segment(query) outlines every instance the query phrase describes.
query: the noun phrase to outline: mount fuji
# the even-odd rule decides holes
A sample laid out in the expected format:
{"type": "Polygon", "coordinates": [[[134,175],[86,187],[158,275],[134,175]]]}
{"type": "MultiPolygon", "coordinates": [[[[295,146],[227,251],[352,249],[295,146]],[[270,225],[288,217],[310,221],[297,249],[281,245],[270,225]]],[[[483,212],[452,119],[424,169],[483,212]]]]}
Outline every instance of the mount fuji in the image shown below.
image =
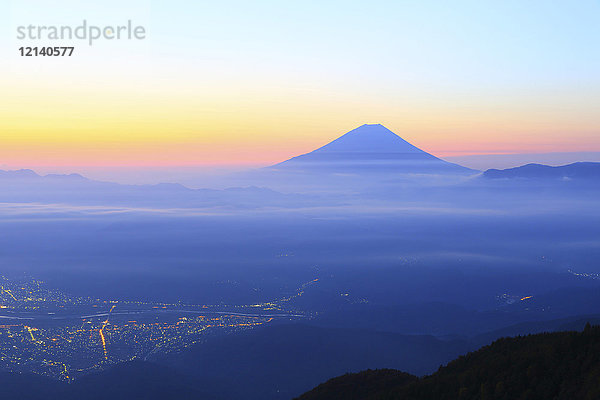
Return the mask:
{"type": "Polygon", "coordinates": [[[365,124],[345,134],[331,142],[311,152],[297,156],[267,168],[273,170],[295,172],[318,173],[343,173],[358,174],[362,173],[441,174],[454,174],[465,175],[479,172],[474,170],[442,160],[414,146],[380,124],[365,124]]]}

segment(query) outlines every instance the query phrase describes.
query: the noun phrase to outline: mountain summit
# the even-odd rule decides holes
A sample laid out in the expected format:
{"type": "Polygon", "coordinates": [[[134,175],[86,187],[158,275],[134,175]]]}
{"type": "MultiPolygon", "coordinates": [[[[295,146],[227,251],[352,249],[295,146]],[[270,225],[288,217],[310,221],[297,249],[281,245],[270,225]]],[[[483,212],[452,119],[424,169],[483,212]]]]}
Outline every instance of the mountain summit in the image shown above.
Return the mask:
{"type": "Polygon", "coordinates": [[[269,168],[278,170],[299,171],[315,173],[326,172],[359,174],[363,172],[375,172],[389,174],[397,173],[432,174],[465,174],[474,173],[475,171],[440,159],[414,146],[380,124],[365,124],[345,134],[331,142],[311,152],[290,159],[269,168]]]}
{"type": "Polygon", "coordinates": [[[324,146],[310,153],[313,154],[328,152],[349,153],[390,153],[415,154],[427,154],[406,141],[381,124],[366,124],[352,130],[324,146]]]}

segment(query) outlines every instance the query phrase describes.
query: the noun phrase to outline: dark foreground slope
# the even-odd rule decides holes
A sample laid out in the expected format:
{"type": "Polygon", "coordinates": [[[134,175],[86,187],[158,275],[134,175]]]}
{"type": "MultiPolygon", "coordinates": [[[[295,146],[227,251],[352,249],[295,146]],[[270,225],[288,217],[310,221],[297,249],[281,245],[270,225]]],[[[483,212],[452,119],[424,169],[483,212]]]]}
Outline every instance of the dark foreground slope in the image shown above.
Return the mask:
{"type": "Polygon", "coordinates": [[[378,369],[376,370],[367,370],[357,373],[350,373],[334,378],[306,393],[299,398],[302,400],[319,400],[323,399],[332,400],[374,399],[385,398],[400,386],[404,386],[418,382],[419,378],[413,375],[393,369],[378,369]]]}
{"type": "Polygon", "coordinates": [[[445,399],[600,399],[600,327],[588,327],[582,332],[567,332],[549,333],[501,339],[475,352],[460,357],[430,376],[420,379],[398,372],[387,370],[367,371],[335,378],[302,395],[298,400],[343,399],[400,399],[404,400],[445,399]]]}

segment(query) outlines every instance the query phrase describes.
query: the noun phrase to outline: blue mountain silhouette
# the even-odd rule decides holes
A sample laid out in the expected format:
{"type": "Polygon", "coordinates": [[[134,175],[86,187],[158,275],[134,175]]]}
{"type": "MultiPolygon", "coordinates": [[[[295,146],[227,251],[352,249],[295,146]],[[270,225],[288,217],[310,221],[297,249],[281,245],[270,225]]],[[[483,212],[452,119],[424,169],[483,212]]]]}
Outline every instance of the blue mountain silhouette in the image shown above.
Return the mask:
{"type": "Polygon", "coordinates": [[[297,156],[268,168],[277,170],[288,171],[356,173],[365,172],[398,173],[430,173],[441,174],[445,173],[466,174],[477,172],[468,168],[442,160],[416,147],[380,124],[365,124],[347,133],[335,140],[311,152],[297,156]]]}

